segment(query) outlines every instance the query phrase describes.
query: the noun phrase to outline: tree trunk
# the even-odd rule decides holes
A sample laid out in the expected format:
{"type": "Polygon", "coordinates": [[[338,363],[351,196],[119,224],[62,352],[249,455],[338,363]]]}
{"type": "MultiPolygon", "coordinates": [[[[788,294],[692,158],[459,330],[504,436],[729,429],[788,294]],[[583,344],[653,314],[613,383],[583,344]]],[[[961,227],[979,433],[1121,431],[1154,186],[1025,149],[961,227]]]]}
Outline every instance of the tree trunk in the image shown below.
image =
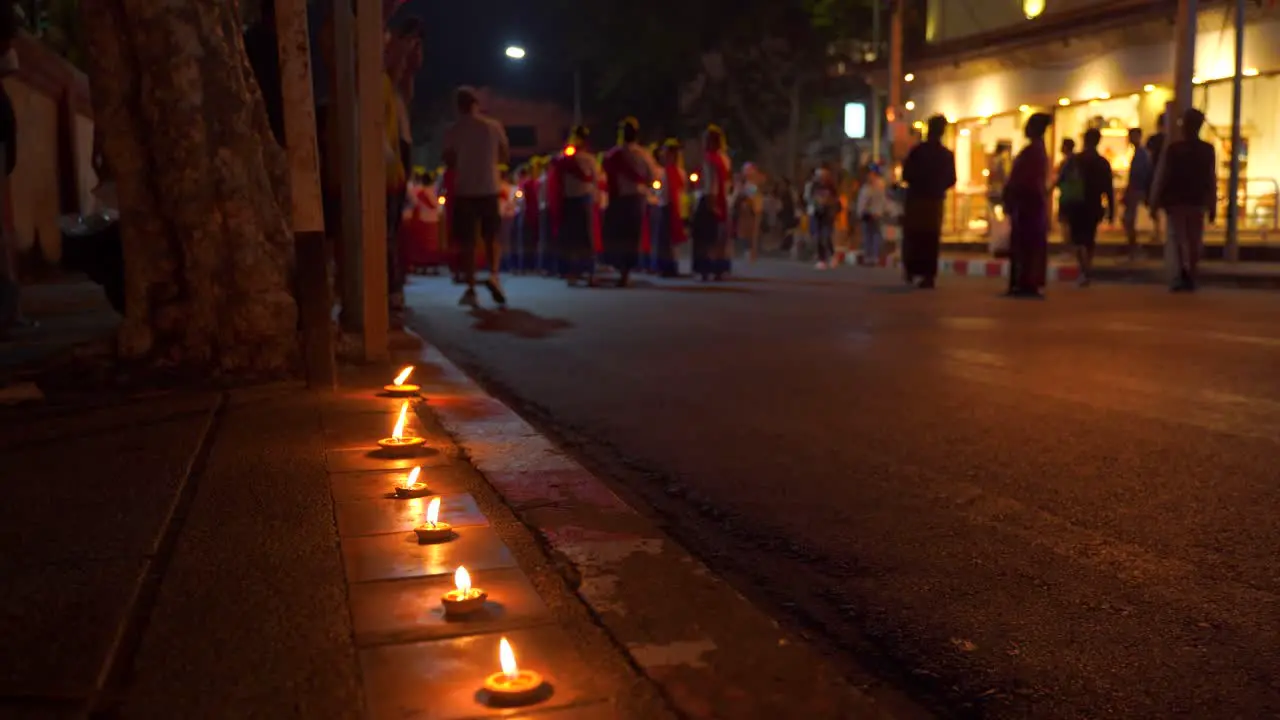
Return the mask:
{"type": "Polygon", "coordinates": [[[117,341],[121,358],[197,372],[249,376],[277,375],[295,370],[298,352],[296,307],[292,291],[293,240],[288,224],[288,173],[284,153],[272,137],[260,91],[247,61],[236,4],[227,0],[96,0],[83,3],[95,120],[102,132],[104,156],[117,181],[125,266],[126,310],[117,341]]]}

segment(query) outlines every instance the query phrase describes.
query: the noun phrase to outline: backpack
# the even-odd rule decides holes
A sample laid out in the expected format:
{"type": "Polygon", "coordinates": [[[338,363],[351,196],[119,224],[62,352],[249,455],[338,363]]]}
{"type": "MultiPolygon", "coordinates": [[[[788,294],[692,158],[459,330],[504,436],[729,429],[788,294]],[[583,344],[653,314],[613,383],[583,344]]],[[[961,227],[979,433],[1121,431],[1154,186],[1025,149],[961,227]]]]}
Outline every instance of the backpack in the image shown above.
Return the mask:
{"type": "Polygon", "coordinates": [[[1078,157],[1071,157],[1063,164],[1057,183],[1060,193],[1059,201],[1061,205],[1079,204],[1085,200],[1085,187],[1083,175],[1080,169],[1080,163],[1078,157]]]}

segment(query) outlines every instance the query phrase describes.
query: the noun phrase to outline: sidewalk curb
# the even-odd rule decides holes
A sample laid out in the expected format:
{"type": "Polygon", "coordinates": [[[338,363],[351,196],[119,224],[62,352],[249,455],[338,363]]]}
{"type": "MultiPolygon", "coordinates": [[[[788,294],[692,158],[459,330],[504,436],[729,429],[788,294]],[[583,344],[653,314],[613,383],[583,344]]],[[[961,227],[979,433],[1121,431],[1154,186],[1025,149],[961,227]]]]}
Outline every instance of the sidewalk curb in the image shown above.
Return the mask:
{"type": "Polygon", "coordinates": [[[689,554],[654,523],[623,501],[599,478],[561,450],[505,404],[491,396],[435,348],[426,347],[419,362],[437,367],[440,381],[454,389],[454,393],[427,393],[426,405],[502,499],[543,544],[602,627],[625,649],[634,665],[660,687],[678,711],[688,718],[765,717],[796,710],[800,716],[887,718],[890,712],[823,664],[811,648],[790,638],[776,623],[689,554]],[[728,634],[738,629],[768,662],[801,669],[805,688],[775,672],[773,687],[760,687],[760,677],[726,676],[726,666],[716,659],[740,650],[725,646],[728,634]]]}
{"type": "MultiPolygon", "coordinates": [[[[1010,262],[1006,259],[995,259],[979,258],[975,259],[943,257],[939,259],[938,270],[939,275],[996,278],[1008,278],[1010,262]]],[[[1046,279],[1050,282],[1075,282],[1079,277],[1079,268],[1071,265],[1049,263],[1046,279]]],[[[837,253],[837,264],[860,265],[861,254],[856,251],[843,251],[837,253]]],[[[902,267],[901,257],[897,253],[879,259],[875,266],[886,268],[897,269],[902,267]]]]}

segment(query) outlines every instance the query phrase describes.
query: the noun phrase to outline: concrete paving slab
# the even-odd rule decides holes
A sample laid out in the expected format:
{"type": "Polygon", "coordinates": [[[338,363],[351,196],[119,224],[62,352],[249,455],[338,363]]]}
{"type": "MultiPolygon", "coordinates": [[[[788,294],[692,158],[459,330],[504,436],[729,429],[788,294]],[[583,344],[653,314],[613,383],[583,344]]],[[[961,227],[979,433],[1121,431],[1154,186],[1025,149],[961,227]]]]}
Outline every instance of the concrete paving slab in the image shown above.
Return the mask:
{"type": "MultiPolygon", "coordinates": [[[[361,665],[366,684],[368,714],[371,720],[418,718],[422,720],[453,720],[511,716],[513,711],[492,708],[483,703],[482,685],[485,677],[500,670],[498,654],[500,635],[492,634],[432,642],[375,647],[361,651],[361,665]]],[[[519,666],[542,673],[552,694],[537,706],[538,710],[561,708],[604,697],[603,689],[596,686],[589,668],[579,656],[570,639],[558,628],[545,627],[513,631],[505,635],[512,644],[519,666]]]]}
{"type": "Polygon", "coordinates": [[[327,471],[331,473],[362,472],[385,470],[406,470],[416,466],[425,467],[450,461],[450,457],[438,449],[425,446],[419,449],[411,456],[398,456],[384,452],[375,445],[365,447],[330,450],[324,453],[327,471]]]}
{"type": "Polygon", "coordinates": [[[0,449],[0,559],[20,558],[47,562],[74,562],[98,558],[136,558],[151,552],[194,450],[208,423],[214,399],[207,395],[192,399],[165,400],[148,412],[118,404],[124,418],[138,422],[138,426],[108,425],[109,408],[82,418],[52,412],[36,413],[26,420],[12,415],[0,421],[0,437],[25,436],[26,443],[0,449]]]}
{"type": "Polygon", "coordinates": [[[19,699],[10,699],[0,698],[0,718],[7,720],[81,720],[84,714],[81,701],[55,702],[35,701],[29,698],[19,699]]]}
{"type": "Polygon", "coordinates": [[[44,564],[16,563],[10,558],[3,563],[4,590],[0,594],[0,638],[4,639],[5,652],[0,652],[0,697],[59,698],[68,700],[86,698],[93,692],[135,593],[143,566],[141,558],[44,564]]]}
{"type": "MultiPolygon", "coordinates": [[[[628,715],[626,709],[615,703],[606,701],[593,703],[547,712],[537,712],[529,714],[519,714],[511,716],[510,720],[620,720],[620,718],[634,717],[638,720],[640,716],[628,715]]],[[[653,716],[648,716],[644,720],[653,720],[653,716]]]]}
{"type": "Polygon", "coordinates": [[[343,539],[342,549],[348,579],[351,583],[452,574],[460,564],[471,571],[474,584],[481,585],[483,581],[477,571],[512,567],[516,564],[509,550],[490,527],[461,528],[452,541],[438,544],[420,545],[412,532],[343,539]]]}
{"type": "MultiPolygon", "coordinates": [[[[397,413],[379,414],[357,414],[324,421],[324,445],[327,450],[367,448],[376,445],[377,440],[390,435],[397,420],[397,413]]],[[[452,439],[443,431],[427,427],[413,414],[409,414],[405,435],[425,438],[428,447],[443,453],[448,453],[454,446],[452,439]]]]}
{"type": "Polygon", "coordinates": [[[327,399],[321,406],[321,420],[325,422],[351,415],[397,413],[406,400],[410,403],[411,409],[423,401],[422,398],[402,398],[380,397],[375,390],[366,387],[344,387],[337,390],[332,397],[327,399]]]}
{"type": "Polygon", "coordinates": [[[117,710],[120,717],[143,720],[199,716],[214,718],[349,718],[359,716],[361,704],[358,674],[340,553],[336,542],[332,503],[321,453],[319,405],[315,395],[271,388],[234,392],[194,493],[132,662],[127,695],[117,710]]]}
{"type": "MultiPolygon", "coordinates": [[[[330,484],[335,502],[340,503],[356,501],[395,498],[393,487],[402,483],[409,470],[390,470],[384,471],[338,473],[330,476],[330,484]]],[[[446,463],[424,467],[419,477],[419,482],[425,482],[432,493],[443,494],[462,492],[467,488],[466,476],[474,474],[474,469],[460,463],[446,463]]]]}
{"type": "Polygon", "coordinates": [[[489,599],[484,610],[463,619],[445,619],[439,596],[455,587],[452,576],[352,584],[350,591],[351,612],[358,645],[398,643],[505,631],[552,621],[548,609],[530,582],[520,570],[495,570],[476,575],[475,583],[486,591],[489,599]]]}
{"type": "MultiPolygon", "coordinates": [[[[411,531],[424,522],[425,514],[432,497],[420,497],[408,499],[372,500],[336,503],[336,513],[339,535],[344,538],[411,531]]],[[[487,525],[488,521],[478,508],[474,499],[469,493],[438,495],[441,501],[439,520],[458,528],[487,525]]]]}

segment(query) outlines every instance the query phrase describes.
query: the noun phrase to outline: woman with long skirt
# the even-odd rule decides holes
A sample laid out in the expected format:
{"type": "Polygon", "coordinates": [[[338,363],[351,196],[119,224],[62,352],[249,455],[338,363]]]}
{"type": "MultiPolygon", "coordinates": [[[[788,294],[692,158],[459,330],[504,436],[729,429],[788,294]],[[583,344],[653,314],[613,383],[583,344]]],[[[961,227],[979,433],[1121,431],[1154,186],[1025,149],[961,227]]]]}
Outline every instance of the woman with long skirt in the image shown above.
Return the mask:
{"type": "Polygon", "coordinates": [[[693,272],[705,281],[713,277],[721,281],[731,268],[728,244],[728,200],[730,168],[724,134],[718,126],[712,125],[706,129],[703,143],[705,154],[696,186],[696,203],[692,222],[693,252],[693,272]]]}
{"type": "Polygon", "coordinates": [[[1048,239],[1050,228],[1049,160],[1044,139],[1045,132],[1052,122],[1052,117],[1044,113],[1036,113],[1029,118],[1025,127],[1025,135],[1029,142],[1018,154],[1013,163],[1003,193],[1004,206],[1010,217],[1010,259],[1008,295],[1014,297],[1039,297],[1046,281],[1048,256],[1048,239]]]}
{"type": "Polygon", "coordinates": [[[665,278],[677,277],[679,273],[678,262],[675,255],[675,247],[687,240],[681,210],[681,206],[685,185],[685,172],[682,164],[679,140],[668,139],[660,151],[660,159],[663,169],[657,194],[658,204],[653,213],[652,226],[654,230],[653,256],[651,266],[654,272],[665,278]]]}
{"type": "Polygon", "coordinates": [[[609,189],[609,203],[603,220],[604,262],[619,273],[618,287],[626,287],[632,271],[640,265],[645,214],[648,208],[648,197],[654,178],[653,163],[646,156],[646,151],[638,145],[639,123],[633,118],[626,118],[619,124],[618,145],[605,156],[604,167],[609,189]]]}
{"type": "Polygon", "coordinates": [[[598,167],[587,149],[588,129],[582,125],[573,129],[565,150],[556,160],[553,167],[558,193],[552,200],[556,204],[555,225],[560,254],[557,271],[571,287],[584,280],[588,286],[594,285],[595,254],[592,237],[592,217],[598,167]]]}

